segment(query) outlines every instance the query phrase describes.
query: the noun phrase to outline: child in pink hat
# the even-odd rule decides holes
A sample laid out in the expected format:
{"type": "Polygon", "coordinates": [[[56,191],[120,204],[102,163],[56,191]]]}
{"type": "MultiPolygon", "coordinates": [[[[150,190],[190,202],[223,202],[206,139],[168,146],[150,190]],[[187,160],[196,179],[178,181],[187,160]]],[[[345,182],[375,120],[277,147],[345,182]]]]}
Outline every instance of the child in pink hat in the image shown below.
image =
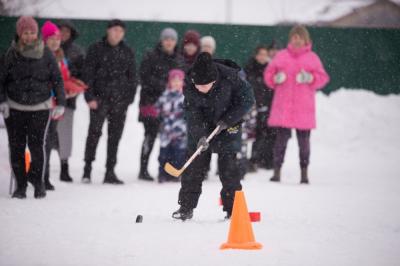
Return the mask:
{"type": "Polygon", "coordinates": [[[186,123],[184,119],[183,108],[184,97],[183,92],[184,79],[185,75],[183,71],[179,69],[171,69],[168,75],[168,84],[166,89],[155,105],[158,112],[161,123],[160,132],[160,145],[159,164],[160,162],[158,180],[160,183],[170,181],[179,181],[176,178],[171,176],[165,172],[163,168],[165,163],[170,162],[176,167],[180,167],[184,164],[187,141],[186,128],[186,123]]]}

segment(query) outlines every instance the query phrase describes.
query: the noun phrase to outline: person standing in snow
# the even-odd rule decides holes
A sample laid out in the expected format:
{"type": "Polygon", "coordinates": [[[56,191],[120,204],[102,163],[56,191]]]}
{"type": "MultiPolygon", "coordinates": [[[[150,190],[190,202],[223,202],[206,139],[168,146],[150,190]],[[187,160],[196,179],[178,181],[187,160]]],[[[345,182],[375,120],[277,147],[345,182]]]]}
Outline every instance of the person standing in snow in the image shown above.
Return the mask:
{"type": "Polygon", "coordinates": [[[265,70],[264,77],[265,82],[268,87],[274,90],[274,94],[271,112],[268,121],[268,125],[272,127],[276,127],[277,133],[276,139],[273,151],[274,161],[274,174],[270,181],[280,182],[281,178],[281,169],[284,159],[287,143],[291,135],[291,130],[295,128],[300,152],[299,153],[300,158],[301,178],[300,184],[309,184],[308,169],[310,153],[310,131],[316,127],[315,108],[315,96],[316,90],[323,88],[329,81],[329,77],[324,68],[317,54],[312,51],[312,43],[308,30],[302,26],[295,26],[290,30],[289,37],[289,42],[287,48],[277,53],[275,57],[265,70]]]}
{"type": "Polygon", "coordinates": [[[46,194],[44,183],[44,178],[46,162],[46,140],[49,123],[51,119],[59,119],[63,115],[65,108],[65,98],[62,78],[54,55],[38,36],[38,25],[33,17],[21,16],[16,23],[17,36],[11,46],[3,57],[0,66],[0,110],[4,115],[8,133],[11,167],[17,182],[17,187],[12,196],[21,199],[26,198],[26,190],[28,180],[34,185],[34,198],[44,198],[46,194]],[[27,145],[30,151],[32,160],[28,174],[25,168],[25,151],[27,145]],[[56,106],[51,110],[53,106],[52,92],[54,92],[56,106]]]}
{"type": "Polygon", "coordinates": [[[211,36],[203,36],[200,40],[200,51],[203,52],[207,52],[214,56],[216,48],[216,43],[215,39],[211,36]]]}
{"type": "Polygon", "coordinates": [[[200,35],[197,31],[193,30],[188,30],[184,35],[184,37],[182,43],[182,55],[184,59],[185,67],[187,71],[192,65],[200,52],[200,35]]]}
{"type": "Polygon", "coordinates": [[[140,75],[141,85],[139,109],[139,121],[143,123],[145,134],[141,150],[139,180],[154,181],[154,179],[148,172],[148,162],[159,130],[160,122],[157,116],[157,111],[154,105],[164,91],[167,84],[168,74],[171,69],[177,68],[182,69],[184,68],[184,64],[182,56],[179,54],[177,46],[178,34],[173,28],[166,28],[161,32],[160,41],[154,49],[146,53],[144,56],[140,66],[140,75]]]}
{"type": "Polygon", "coordinates": [[[183,104],[184,100],[183,89],[185,73],[179,69],[174,69],[169,72],[167,88],[158,100],[155,106],[158,111],[161,122],[160,133],[160,146],[159,163],[160,163],[158,180],[160,184],[167,181],[177,181],[180,180],[170,175],[164,171],[164,166],[168,161],[177,167],[182,167],[185,162],[185,158],[187,142],[187,131],[186,122],[184,118],[183,104]]]}
{"type": "Polygon", "coordinates": [[[273,91],[266,86],[263,78],[264,72],[268,64],[271,60],[270,51],[272,56],[274,51],[276,48],[274,42],[270,46],[260,45],[255,49],[254,56],[251,57],[244,69],[245,69],[247,79],[253,88],[256,101],[256,110],[257,114],[256,119],[255,140],[252,146],[252,153],[248,170],[252,172],[256,171],[259,166],[267,169],[273,169],[273,147],[275,136],[275,129],[268,126],[266,122],[269,114],[273,96],[273,91]]]}
{"type": "MultiPolygon", "coordinates": [[[[69,173],[69,167],[68,160],[71,156],[73,143],[73,132],[74,112],[76,108],[76,101],[78,94],[68,90],[66,85],[67,99],[66,109],[62,120],[59,121],[57,126],[59,147],[60,163],[61,165],[60,180],[66,182],[74,182],[69,173]]],[[[61,33],[61,47],[64,53],[69,72],[70,77],[77,79],[82,79],[82,71],[85,53],[83,49],[74,42],[78,38],[79,34],[72,22],[68,20],[62,20],[57,23],[61,33]]]]}
{"type": "MultiPolygon", "coordinates": [[[[46,144],[46,155],[45,186],[46,190],[55,190],[54,186],[50,183],[50,158],[52,149],[57,149],[59,154],[60,158],[68,158],[71,153],[72,139],[72,124],[71,113],[67,107],[62,117],[57,120],[52,119],[49,126],[46,144]]],[[[50,49],[54,55],[58,64],[64,83],[64,90],[67,100],[67,106],[68,104],[68,99],[77,97],[77,89],[84,90],[85,86],[82,81],[71,78],[68,63],[63,50],[61,47],[61,33],[57,25],[50,21],[46,21],[41,30],[44,43],[50,49]]],[[[61,169],[65,168],[65,164],[61,163],[61,169]]],[[[70,182],[73,180],[64,179],[60,180],[70,182]]],[[[61,178],[64,176],[61,173],[61,178]]]]}
{"type": "Polygon", "coordinates": [[[224,211],[227,212],[227,217],[231,216],[235,191],[241,190],[240,178],[237,161],[237,155],[241,147],[241,125],[243,117],[251,108],[254,103],[253,91],[249,83],[243,80],[239,76],[240,67],[230,60],[213,60],[209,53],[204,52],[199,54],[192,68],[188,71],[186,79],[184,93],[185,98],[184,105],[188,131],[188,141],[187,156],[192,155],[198,147],[203,146],[202,152],[185,171],[182,176],[178,202],[181,206],[171,217],[182,220],[191,219],[193,215],[193,210],[197,205],[202,189],[202,185],[209,163],[210,158],[209,153],[218,153],[219,174],[222,185],[221,196],[224,211]],[[218,135],[208,144],[205,138],[219,125],[218,135]]]}
{"type": "Polygon", "coordinates": [[[115,18],[108,23],[106,36],[101,40],[91,45],[88,49],[83,70],[83,80],[90,86],[84,95],[90,109],[90,121],[85,151],[85,163],[84,172],[82,180],[85,183],[91,183],[91,177],[92,163],[95,159],[95,155],[97,146],[102,133],[102,128],[106,118],[108,122],[108,137],[107,150],[106,173],[104,179],[104,183],[113,184],[123,184],[122,180],[118,179],[114,171],[117,161],[118,146],[123,132],[128,107],[134,100],[137,84],[135,56],[134,51],[125,43],[124,39],[126,27],[125,23],[115,18]]]}

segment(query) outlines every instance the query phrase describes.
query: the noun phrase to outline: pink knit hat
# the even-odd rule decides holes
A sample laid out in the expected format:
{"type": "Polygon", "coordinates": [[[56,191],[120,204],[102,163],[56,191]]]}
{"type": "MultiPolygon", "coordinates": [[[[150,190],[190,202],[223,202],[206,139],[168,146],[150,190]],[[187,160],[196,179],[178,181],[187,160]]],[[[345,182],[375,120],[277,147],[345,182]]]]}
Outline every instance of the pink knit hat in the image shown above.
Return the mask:
{"type": "Polygon", "coordinates": [[[38,32],[38,25],[36,21],[33,17],[29,16],[21,16],[18,20],[16,24],[16,31],[18,36],[20,37],[23,33],[25,31],[29,30],[33,32],[38,32]]]}
{"type": "Polygon", "coordinates": [[[184,80],[185,75],[184,71],[183,71],[179,69],[173,69],[169,71],[168,79],[169,81],[175,78],[180,78],[178,79],[184,80]]]}
{"type": "Polygon", "coordinates": [[[60,31],[56,24],[55,24],[50,21],[46,21],[42,27],[41,30],[43,41],[46,42],[48,38],[55,35],[59,35],[60,37],[60,31]]]}
{"type": "Polygon", "coordinates": [[[185,77],[185,75],[184,71],[183,71],[179,69],[173,69],[169,71],[168,76],[168,85],[170,85],[171,80],[177,78],[182,80],[183,81],[185,77]]]}

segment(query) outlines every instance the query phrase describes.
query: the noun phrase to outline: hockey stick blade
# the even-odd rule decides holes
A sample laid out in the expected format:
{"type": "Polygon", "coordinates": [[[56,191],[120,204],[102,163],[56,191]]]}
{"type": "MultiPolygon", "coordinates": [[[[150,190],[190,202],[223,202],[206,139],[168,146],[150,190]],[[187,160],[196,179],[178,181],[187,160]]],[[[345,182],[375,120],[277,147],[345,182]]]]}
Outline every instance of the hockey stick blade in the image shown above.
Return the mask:
{"type": "Polygon", "coordinates": [[[179,177],[182,173],[183,172],[182,169],[177,169],[169,163],[167,162],[164,167],[164,169],[166,172],[172,176],[177,177],[179,177]]]}

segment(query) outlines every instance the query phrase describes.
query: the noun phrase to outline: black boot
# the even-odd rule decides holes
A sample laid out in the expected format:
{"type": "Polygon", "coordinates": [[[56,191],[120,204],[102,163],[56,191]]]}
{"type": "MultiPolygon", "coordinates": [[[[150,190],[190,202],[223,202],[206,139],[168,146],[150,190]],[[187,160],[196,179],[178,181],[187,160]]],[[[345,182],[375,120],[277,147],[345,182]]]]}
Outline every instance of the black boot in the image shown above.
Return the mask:
{"type": "Polygon", "coordinates": [[[54,191],[55,189],[55,187],[51,184],[49,180],[47,179],[44,184],[45,186],[45,190],[50,191],[54,191]]]}
{"type": "Polygon", "coordinates": [[[247,166],[247,173],[253,173],[257,172],[258,168],[258,164],[253,160],[249,160],[247,166]]]}
{"type": "Polygon", "coordinates": [[[274,173],[270,180],[270,181],[275,182],[280,182],[281,176],[281,168],[275,168],[274,171],[274,173]]]}
{"type": "Polygon", "coordinates": [[[18,188],[17,186],[17,188],[12,195],[12,198],[23,199],[27,198],[26,197],[26,188],[18,188]]]}
{"type": "Polygon", "coordinates": [[[139,180],[150,181],[154,181],[154,178],[149,174],[147,170],[143,171],[141,170],[138,177],[139,180]]]}
{"type": "Polygon", "coordinates": [[[172,218],[177,219],[184,221],[192,218],[193,216],[193,209],[184,207],[185,206],[181,206],[177,211],[173,212],[172,217],[172,218]]]}
{"type": "Polygon", "coordinates": [[[55,189],[55,188],[51,183],[49,179],[49,173],[47,170],[45,173],[44,181],[45,180],[44,184],[45,190],[52,191],[56,190],[55,189]]]}
{"type": "Polygon", "coordinates": [[[64,182],[73,182],[73,180],[70,176],[69,173],[69,169],[68,160],[61,160],[61,165],[60,180],[64,182]]]}
{"type": "Polygon", "coordinates": [[[84,173],[82,179],[82,183],[88,184],[91,183],[91,172],[92,170],[91,163],[86,163],[84,169],[84,173]]]}
{"type": "Polygon", "coordinates": [[[46,197],[46,193],[45,184],[44,184],[41,182],[38,183],[40,184],[35,185],[34,192],[34,197],[37,199],[45,198],[46,197]]]}
{"type": "Polygon", "coordinates": [[[118,179],[114,171],[115,170],[107,170],[105,176],[103,183],[106,184],[111,184],[120,185],[124,184],[124,182],[118,179]]]}
{"type": "Polygon", "coordinates": [[[309,184],[308,173],[307,168],[301,168],[301,179],[300,184],[309,184]]]}

